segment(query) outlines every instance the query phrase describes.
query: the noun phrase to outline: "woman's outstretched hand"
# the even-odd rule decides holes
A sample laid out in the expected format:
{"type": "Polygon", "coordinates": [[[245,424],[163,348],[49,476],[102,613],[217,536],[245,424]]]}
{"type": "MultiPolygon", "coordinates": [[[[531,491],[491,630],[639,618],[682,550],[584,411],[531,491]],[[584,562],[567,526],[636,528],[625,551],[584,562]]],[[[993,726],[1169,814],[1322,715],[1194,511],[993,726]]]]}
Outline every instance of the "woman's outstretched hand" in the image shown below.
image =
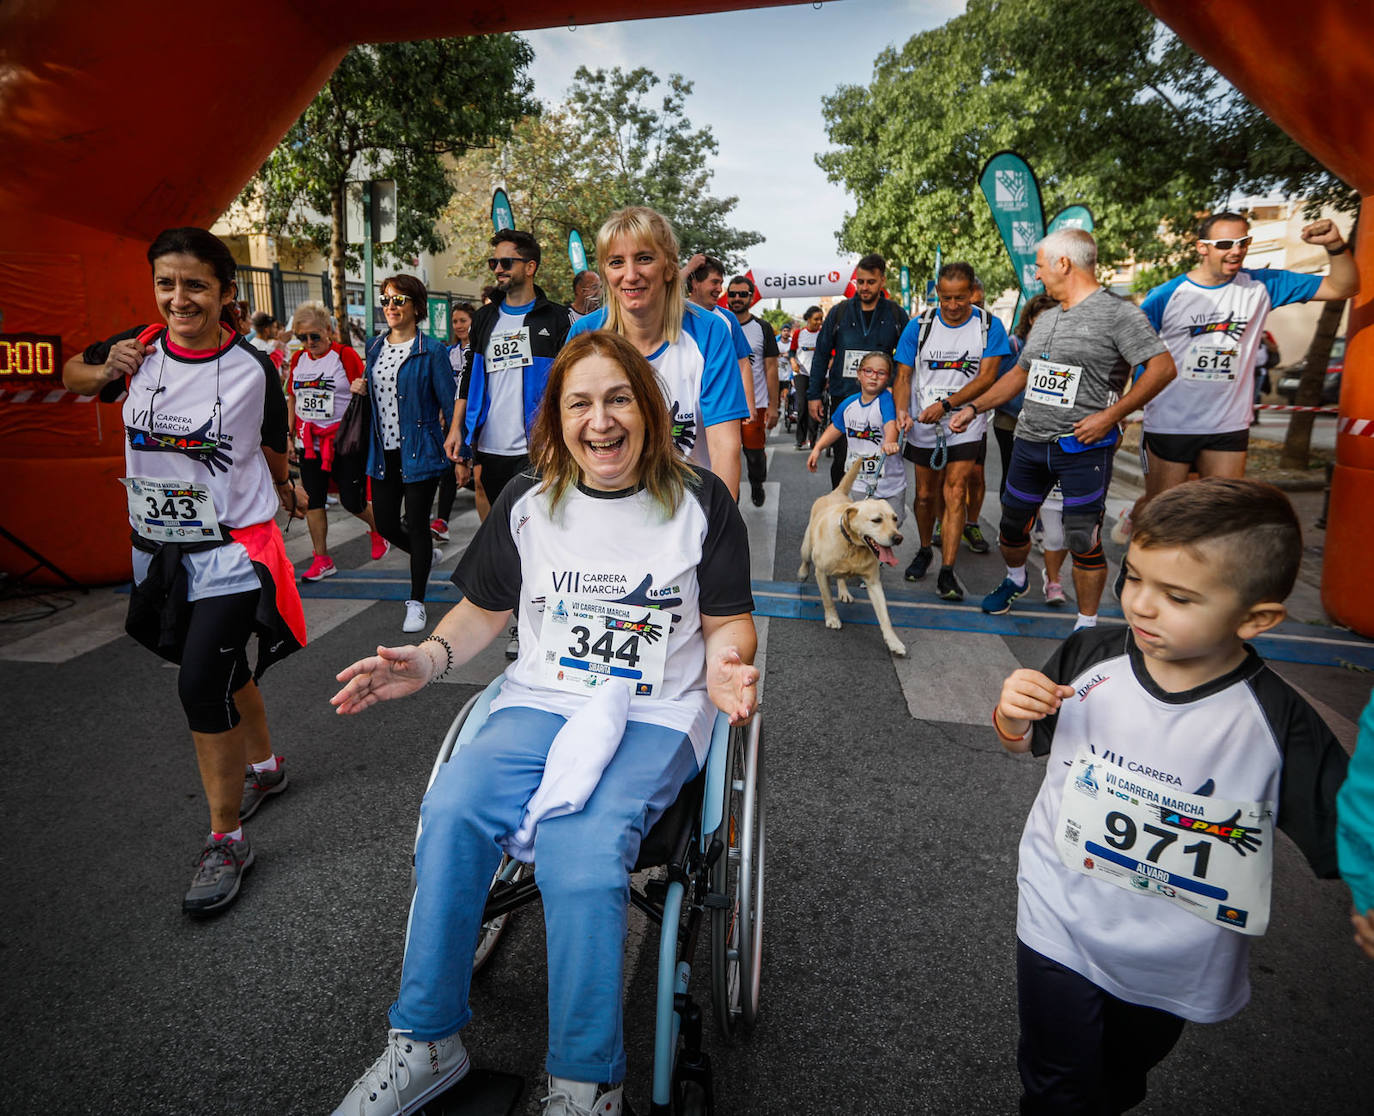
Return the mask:
{"type": "Polygon", "coordinates": [[[709,696],[717,708],[728,715],[732,726],[746,722],[757,707],[757,684],[761,675],[759,670],[743,661],[737,648],[728,645],[707,662],[707,687],[709,696]]]}
{"type": "Polygon", "coordinates": [[[404,697],[424,687],[433,675],[436,665],[432,657],[418,646],[410,645],[401,647],[377,647],[377,654],[354,663],[335,676],[345,686],[329,700],[341,715],[358,713],[379,702],[404,697]]]}

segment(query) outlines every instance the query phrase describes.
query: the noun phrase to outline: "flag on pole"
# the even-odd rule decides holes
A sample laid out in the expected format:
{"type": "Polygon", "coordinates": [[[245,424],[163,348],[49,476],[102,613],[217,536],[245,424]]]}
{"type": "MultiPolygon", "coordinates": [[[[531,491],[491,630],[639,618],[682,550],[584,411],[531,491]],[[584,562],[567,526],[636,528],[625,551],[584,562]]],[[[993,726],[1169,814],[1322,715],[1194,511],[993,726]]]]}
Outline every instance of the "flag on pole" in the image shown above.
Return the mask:
{"type": "Polygon", "coordinates": [[[1010,259],[1019,286],[1024,297],[1029,298],[1043,291],[1043,284],[1035,278],[1035,247],[1045,234],[1044,214],[1038,183],[1030,167],[1022,157],[1011,151],[1001,151],[988,160],[979,176],[980,184],[1010,259]]]}
{"type": "Polygon", "coordinates": [[[583,242],[578,230],[571,230],[568,236],[567,249],[570,263],[574,276],[587,269],[587,259],[583,242]]]}
{"type": "Polygon", "coordinates": [[[508,229],[514,229],[515,225],[509,200],[504,189],[497,187],[493,193],[491,215],[495,233],[508,229]]]}

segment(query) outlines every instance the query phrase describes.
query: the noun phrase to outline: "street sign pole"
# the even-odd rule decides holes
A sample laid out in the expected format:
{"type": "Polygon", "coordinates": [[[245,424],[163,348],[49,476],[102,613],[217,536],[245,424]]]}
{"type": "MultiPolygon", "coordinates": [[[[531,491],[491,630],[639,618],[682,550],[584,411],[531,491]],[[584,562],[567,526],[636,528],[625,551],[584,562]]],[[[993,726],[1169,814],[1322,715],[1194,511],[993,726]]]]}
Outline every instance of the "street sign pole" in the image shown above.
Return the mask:
{"type": "Polygon", "coordinates": [[[364,260],[365,338],[370,339],[373,333],[375,318],[373,242],[372,217],[372,181],[364,181],[362,192],[362,214],[364,253],[364,260]]]}

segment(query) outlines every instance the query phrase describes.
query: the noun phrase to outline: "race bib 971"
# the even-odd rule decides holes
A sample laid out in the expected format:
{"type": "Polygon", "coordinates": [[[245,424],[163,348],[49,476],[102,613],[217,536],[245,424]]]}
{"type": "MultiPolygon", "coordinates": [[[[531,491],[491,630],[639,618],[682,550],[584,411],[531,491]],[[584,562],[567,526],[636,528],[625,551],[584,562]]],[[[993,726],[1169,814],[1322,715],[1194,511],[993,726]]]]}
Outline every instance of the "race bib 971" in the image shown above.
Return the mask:
{"type": "Polygon", "coordinates": [[[642,605],[628,605],[580,595],[549,597],[544,614],[539,643],[539,670],[546,685],[583,694],[616,677],[630,682],[633,696],[656,697],[662,689],[671,614],[665,611],[642,605]]]}
{"type": "Polygon", "coordinates": [[[1059,857],[1067,867],[1145,898],[1163,899],[1207,922],[1245,935],[1263,935],[1269,919],[1273,848],[1273,811],[1268,804],[1183,794],[1165,784],[1106,763],[1083,748],[1067,775],[1055,836],[1059,857]]]}
{"type": "Polygon", "coordinates": [[[155,480],[135,477],[120,479],[126,488],[131,525],[140,536],[156,542],[197,542],[219,540],[223,537],[208,486],[191,482],[155,480]]]}

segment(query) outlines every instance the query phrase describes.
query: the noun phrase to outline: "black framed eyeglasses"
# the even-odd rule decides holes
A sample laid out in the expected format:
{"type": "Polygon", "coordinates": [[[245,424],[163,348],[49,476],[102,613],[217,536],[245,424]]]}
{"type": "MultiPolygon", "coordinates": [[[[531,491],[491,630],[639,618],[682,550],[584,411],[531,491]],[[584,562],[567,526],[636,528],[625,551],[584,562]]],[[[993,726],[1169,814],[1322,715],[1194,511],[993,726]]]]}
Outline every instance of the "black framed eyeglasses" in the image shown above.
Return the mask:
{"type": "Polygon", "coordinates": [[[401,307],[411,300],[411,296],[405,295],[384,296],[379,299],[380,305],[384,308],[391,306],[401,307]]]}
{"type": "Polygon", "coordinates": [[[1211,245],[1220,251],[1228,251],[1235,247],[1244,248],[1252,241],[1252,236],[1248,235],[1240,238],[1215,239],[1199,238],[1198,243],[1211,245]]]}
{"type": "Polygon", "coordinates": [[[491,271],[504,270],[511,270],[517,263],[529,262],[528,259],[521,257],[492,257],[487,260],[487,265],[491,271]]]}

